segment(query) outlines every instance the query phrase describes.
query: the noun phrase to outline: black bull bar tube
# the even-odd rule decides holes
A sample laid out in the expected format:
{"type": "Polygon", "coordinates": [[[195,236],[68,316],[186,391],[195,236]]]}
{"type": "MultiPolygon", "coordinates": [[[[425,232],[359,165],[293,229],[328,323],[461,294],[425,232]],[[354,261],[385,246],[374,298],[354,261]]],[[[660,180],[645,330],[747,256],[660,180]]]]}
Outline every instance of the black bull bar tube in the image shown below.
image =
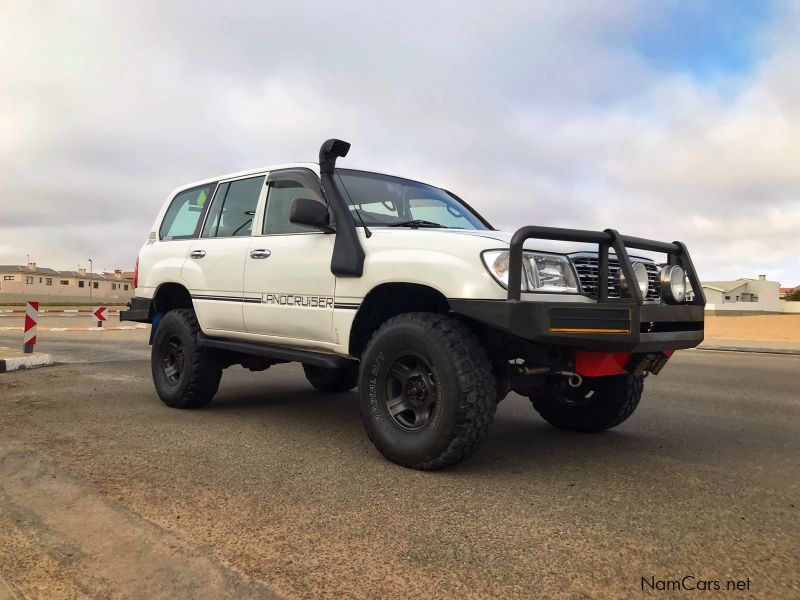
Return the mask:
{"type": "Polygon", "coordinates": [[[638,285],[628,285],[629,298],[608,298],[608,273],[609,251],[613,249],[625,279],[630,282],[636,282],[632,263],[628,255],[627,248],[663,253],[667,254],[668,264],[681,266],[689,279],[693,293],[693,300],[687,304],[705,306],[706,302],[700,282],[686,246],[681,242],[663,242],[641,238],[621,235],[615,230],[596,231],[536,226],[525,226],[515,232],[510,243],[508,301],[521,301],[523,245],[529,239],[537,239],[598,244],[598,303],[621,303],[642,305],[644,300],[638,285]]]}

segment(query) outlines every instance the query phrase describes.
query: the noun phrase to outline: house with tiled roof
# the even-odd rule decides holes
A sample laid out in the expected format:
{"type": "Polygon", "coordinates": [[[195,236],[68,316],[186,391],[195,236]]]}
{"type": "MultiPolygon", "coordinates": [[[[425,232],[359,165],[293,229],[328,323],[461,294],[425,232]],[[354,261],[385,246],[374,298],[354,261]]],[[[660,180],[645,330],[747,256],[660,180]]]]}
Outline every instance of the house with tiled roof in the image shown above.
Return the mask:
{"type": "Polygon", "coordinates": [[[52,303],[54,302],[110,304],[126,304],[133,295],[133,274],[119,270],[109,273],[89,273],[85,268],[74,271],[63,271],[37,266],[36,262],[30,262],[26,265],[0,265],[0,303],[12,303],[33,300],[52,303]]]}
{"type": "Polygon", "coordinates": [[[780,295],[783,299],[795,293],[800,292],[800,284],[793,287],[780,287],[780,295]]]}

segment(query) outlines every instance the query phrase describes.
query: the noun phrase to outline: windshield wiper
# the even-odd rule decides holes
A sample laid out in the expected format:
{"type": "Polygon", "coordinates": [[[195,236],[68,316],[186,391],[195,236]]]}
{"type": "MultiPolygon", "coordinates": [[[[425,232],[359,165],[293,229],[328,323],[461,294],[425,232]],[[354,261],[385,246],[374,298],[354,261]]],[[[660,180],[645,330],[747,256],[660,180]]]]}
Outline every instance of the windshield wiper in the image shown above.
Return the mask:
{"type": "Polygon", "coordinates": [[[442,228],[448,228],[446,226],[430,221],[419,219],[412,220],[395,223],[388,225],[390,227],[408,227],[417,228],[421,227],[442,228]]]}

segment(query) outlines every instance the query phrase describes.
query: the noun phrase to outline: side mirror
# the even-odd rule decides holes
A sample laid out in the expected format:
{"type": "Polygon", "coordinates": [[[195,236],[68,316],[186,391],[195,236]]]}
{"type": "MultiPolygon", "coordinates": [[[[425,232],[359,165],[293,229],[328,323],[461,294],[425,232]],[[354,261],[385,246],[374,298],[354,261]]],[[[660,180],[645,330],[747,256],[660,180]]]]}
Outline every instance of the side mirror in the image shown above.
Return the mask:
{"type": "Polygon", "coordinates": [[[308,226],[328,232],[334,232],[335,230],[330,223],[330,217],[326,205],[316,200],[305,198],[297,198],[292,201],[289,220],[293,224],[308,226]]]}

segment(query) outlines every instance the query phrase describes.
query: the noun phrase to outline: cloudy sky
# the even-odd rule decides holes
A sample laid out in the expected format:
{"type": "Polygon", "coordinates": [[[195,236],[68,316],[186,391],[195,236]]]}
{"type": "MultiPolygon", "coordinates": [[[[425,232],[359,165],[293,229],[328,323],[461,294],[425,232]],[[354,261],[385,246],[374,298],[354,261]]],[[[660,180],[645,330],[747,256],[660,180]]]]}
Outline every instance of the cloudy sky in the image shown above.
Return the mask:
{"type": "Polygon", "coordinates": [[[765,274],[786,284],[800,284],[800,4],[753,1],[519,2],[70,2],[5,0],[0,6],[0,263],[24,263],[28,254],[41,265],[73,269],[93,257],[96,268],[131,267],[158,209],[173,187],[208,176],[280,162],[315,159],[320,141],[335,135],[354,144],[346,164],[404,175],[453,189],[501,229],[533,224],[599,229],[610,227],[635,235],[686,241],[705,280],[765,274]]]}

